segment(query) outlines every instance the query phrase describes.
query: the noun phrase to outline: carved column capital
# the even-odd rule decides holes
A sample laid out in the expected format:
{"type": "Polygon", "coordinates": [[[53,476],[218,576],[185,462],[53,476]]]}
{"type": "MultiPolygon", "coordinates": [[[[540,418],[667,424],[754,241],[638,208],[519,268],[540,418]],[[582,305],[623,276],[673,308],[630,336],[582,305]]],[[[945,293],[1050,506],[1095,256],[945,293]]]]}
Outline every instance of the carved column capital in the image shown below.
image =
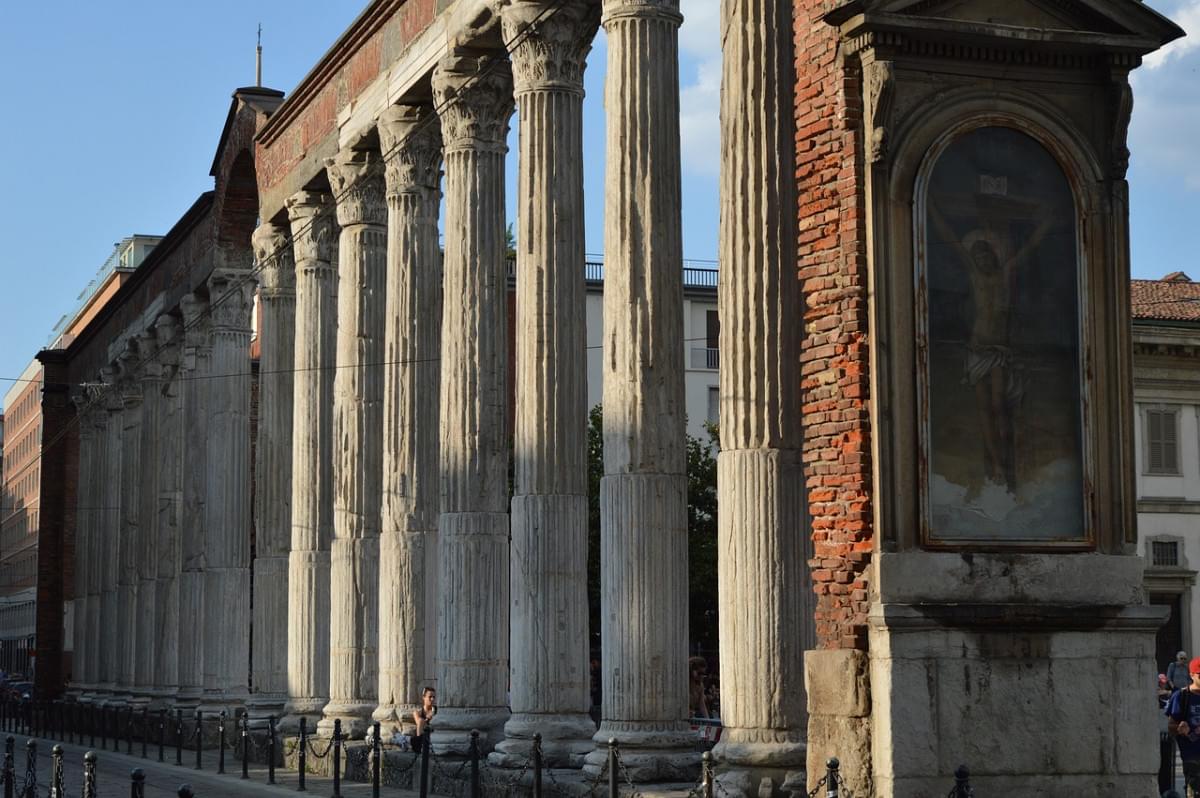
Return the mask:
{"type": "Polygon", "coordinates": [[[254,282],[241,272],[214,271],[208,281],[210,299],[209,304],[209,316],[213,332],[229,332],[248,333],[250,329],[254,282]]]}
{"type": "Polygon", "coordinates": [[[137,346],[133,338],[126,342],[124,350],[118,355],[116,363],[117,392],[124,408],[131,408],[140,406],[142,399],[141,388],[138,381],[139,376],[139,356],[137,346]]]}
{"type": "Polygon", "coordinates": [[[439,110],[445,151],[462,150],[488,150],[505,153],[508,125],[514,106],[512,91],[512,67],[507,59],[499,55],[465,55],[453,53],[441,59],[433,74],[432,85],[436,104],[439,110]]]}
{"type": "Polygon", "coordinates": [[[378,152],[346,149],[333,158],[326,159],[326,169],[336,204],[337,222],[343,227],[360,224],[387,225],[387,211],[383,175],[382,160],[378,152]]]}
{"type": "Polygon", "coordinates": [[[156,320],[154,330],[158,347],[158,359],[163,369],[163,379],[168,380],[173,379],[179,368],[180,363],[181,335],[181,325],[177,318],[169,314],[162,314],[156,320]]]}
{"type": "Polygon", "coordinates": [[[140,362],[140,370],[139,379],[144,383],[156,382],[162,379],[163,373],[156,333],[152,330],[144,330],[135,337],[136,349],[140,362]]]}
{"type": "Polygon", "coordinates": [[[385,167],[386,188],[389,195],[439,190],[442,149],[441,127],[437,116],[431,105],[402,105],[392,105],[382,113],[378,122],[378,129],[385,167]]]}
{"type": "Polygon", "coordinates": [[[252,235],[252,244],[259,270],[260,293],[263,300],[295,296],[295,262],[288,231],[279,225],[268,222],[259,226],[252,235]]]}
{"type": "Polygon", "coordinates": [[[286,202],[291,229],[293,253],[297,268],[309,268],[316,262],[328,264],[332,262],[337,235],[334,225],[334,200],[328,193],[301,191],[288,198],[286,202]]]}
{"type": "Polygon", "coordinates": [[[582,96],[584,68],[600,19],[600,4],[587,0],[570,0],[562,4],[537,0],[518,0],[502,9],[501,18],[504,41],[513,43],[510,50],[515,94],[547,90],[568,91],[582,96]],[[560,6],[552,13],[547,13],[555,4],[560,6]]]}
{"type": "Polygon", "coordinates": [[[683,18],[679,11],[679,0],[605,0],[602,23],[607,29],[610,24],[624,19],[634,18],[644,20],[661,20],[678,26],[682,23],[683,18]]]}

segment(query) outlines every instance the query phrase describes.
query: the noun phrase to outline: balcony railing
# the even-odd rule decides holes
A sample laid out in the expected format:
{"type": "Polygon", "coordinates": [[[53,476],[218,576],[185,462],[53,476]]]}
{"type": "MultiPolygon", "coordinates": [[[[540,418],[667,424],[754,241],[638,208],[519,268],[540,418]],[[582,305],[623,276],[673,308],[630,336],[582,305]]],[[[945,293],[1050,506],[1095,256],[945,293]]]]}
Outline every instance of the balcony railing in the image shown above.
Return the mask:
{"type": "MultiPolygon", "coordinates": [[[[706,268],[686,265],[686,260],[683,270],[683,288],[700,288],[717,289],[718,270],[714,268],[706,268]]],[[[587,282],[597,284],[602,284],[604,279],[604,265],[602,261],[594,260],[587,260],[584,264],[584,275],[587,282]]],[[[516,268],[515,259],[509,258],[506,263],[507,275],[509,279],[515,279],[516,268]]]]}
{"type": "Polygon", "coordinates": [[[719,369],[719,349],[715,348],[695,347],[691,349],[690,367],[694,369],[706,369],[715,370],[719,369]]]}

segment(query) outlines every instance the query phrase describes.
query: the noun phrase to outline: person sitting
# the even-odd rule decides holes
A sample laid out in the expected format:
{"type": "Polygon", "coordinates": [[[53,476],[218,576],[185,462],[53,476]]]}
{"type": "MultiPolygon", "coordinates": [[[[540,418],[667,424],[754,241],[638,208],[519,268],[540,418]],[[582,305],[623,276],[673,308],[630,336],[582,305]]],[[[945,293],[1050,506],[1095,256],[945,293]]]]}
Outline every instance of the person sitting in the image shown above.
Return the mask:
{"type": "Polygon", "coordinates": [[[436,697],[436,692],[435,688],[428,686],[423,689],[421,706],[412,713],[416,729],[411,741],[411,746],[414,753],[421,754],[428,741],[428,732],[431,723],[437,712],[436,697]]]}

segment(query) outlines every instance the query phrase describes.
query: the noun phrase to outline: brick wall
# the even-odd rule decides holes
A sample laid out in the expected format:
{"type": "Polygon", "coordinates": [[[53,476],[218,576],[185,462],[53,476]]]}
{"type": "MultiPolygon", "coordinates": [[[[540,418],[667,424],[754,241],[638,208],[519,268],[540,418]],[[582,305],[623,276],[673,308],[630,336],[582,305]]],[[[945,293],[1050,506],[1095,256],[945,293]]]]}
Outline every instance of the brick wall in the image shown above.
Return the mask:
{"type": "Polygon", "coordinates": [[[802,366],[803,409],[805,426],[804,455],[814,543],[814,558],[810,563],[817,600],[815,616],[818,647],[866,649],[867,569],[873,544],[870,499],[871,472],[870,451],[866,245],[860,137],[861,97],[857,72],[843,68],[837,49],[837,31],[820,18],[830,4],[821,0],[795,0],[797,159],[799,218],[798,266],[806,303],[802,366]]]}

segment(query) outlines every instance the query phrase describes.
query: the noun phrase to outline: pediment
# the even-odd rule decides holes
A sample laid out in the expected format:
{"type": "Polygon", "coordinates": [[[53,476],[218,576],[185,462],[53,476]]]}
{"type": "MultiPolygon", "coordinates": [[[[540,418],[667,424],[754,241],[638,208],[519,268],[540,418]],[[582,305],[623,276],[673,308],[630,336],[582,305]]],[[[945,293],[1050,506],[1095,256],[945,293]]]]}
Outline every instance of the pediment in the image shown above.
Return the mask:
{"type": "Polygon", "coordinates": [[[932,30],[969,30],[976,33],[989,29],[1002,36],[1033,39],[1045,42],[1053,40],[1083,42],[1147,52],[1185,34],[1178,26],[1139,0],[850,0],[839,4],[825,19],[833,24],[842,24],[856,18],[870,25],[871,21],[882,22],[889,27],[927,27],[932,30]]]}

